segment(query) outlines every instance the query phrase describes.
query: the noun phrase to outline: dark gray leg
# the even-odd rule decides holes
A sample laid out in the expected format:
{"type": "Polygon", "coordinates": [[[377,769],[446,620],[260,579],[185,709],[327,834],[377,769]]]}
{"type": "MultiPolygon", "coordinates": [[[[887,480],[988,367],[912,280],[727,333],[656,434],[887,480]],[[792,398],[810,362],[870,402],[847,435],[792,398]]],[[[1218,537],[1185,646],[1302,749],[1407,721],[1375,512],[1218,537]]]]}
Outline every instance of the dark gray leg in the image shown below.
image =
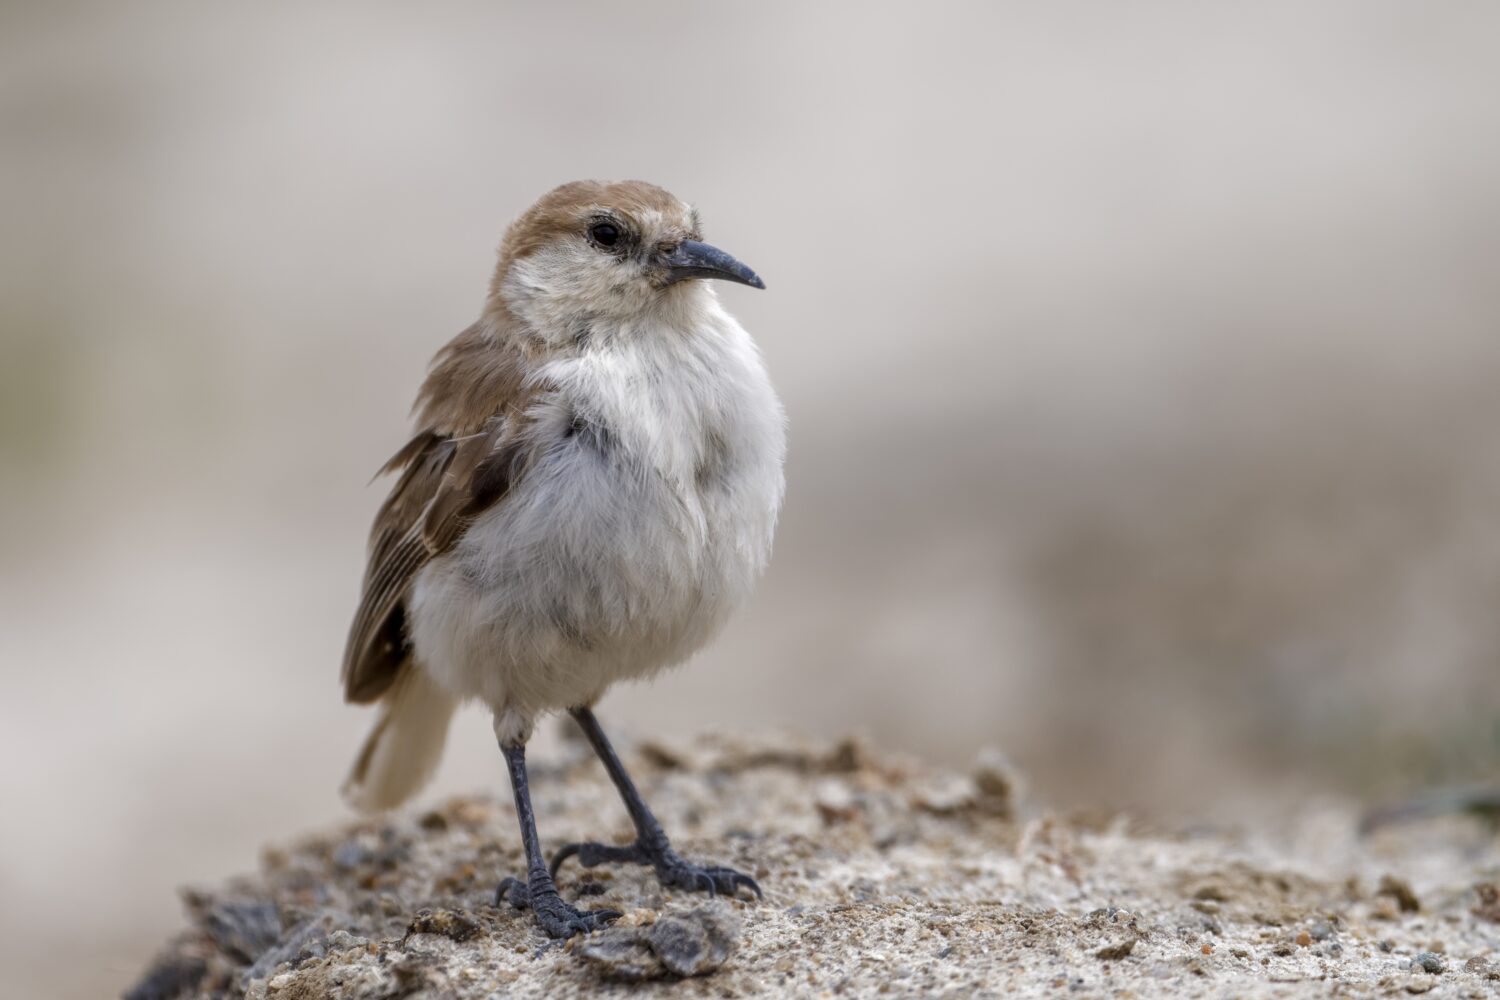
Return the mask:
{"type": "Polygon", "coordinates": [[[581,912],[562,900],[556,888],[553,876],[546,866],[539,840],[530,798],[524,745],[501,746],[507,762],[527,864],[527,878],[524,884],[518,878],[508,877],[497,886],[495,905],[507,898],[517,908],[530,906],[539,926],[553,938],[564,938],[596,929],[621,916],[617,910],[602,910],[581,912]]]}
{"type": "Polygon", "coordinates": [[[668,887],[736,895],[740,886],[749,889],[759,898],[763,895],[755,880],[728,867],[694,865],[683,860],[672,849],[665,833],[626,771],[591,710],[585,706],[570,710],[616,786],[637,831],[637,841],[627,846],[583,842],[564,845],[553,858],[550,870],[554,876],[564,860],[576,856],[584,868],[606,863],[630,862],[654,866],[660,883],[668,887]]]}

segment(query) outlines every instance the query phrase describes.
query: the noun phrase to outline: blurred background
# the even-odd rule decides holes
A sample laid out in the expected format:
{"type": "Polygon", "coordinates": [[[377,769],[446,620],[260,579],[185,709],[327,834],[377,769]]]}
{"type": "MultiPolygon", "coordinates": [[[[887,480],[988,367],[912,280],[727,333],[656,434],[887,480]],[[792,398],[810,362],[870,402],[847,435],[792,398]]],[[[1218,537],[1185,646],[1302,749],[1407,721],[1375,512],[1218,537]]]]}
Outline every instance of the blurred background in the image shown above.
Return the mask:
{"type": "MultiPolygon", "coordinates": [[[[119,991],[179,921],[174,886],[254,867],[258,846],[345,816],[335,791],[372,716],[341,703],[337,669],[380,487],[366,481],[406,436],[406,411],[430,354],[476,316],[505,223],[547,188],[573,177],[650,178],[700,206],[709,236],[766,275],[771,291],[720,290],[762,346],[791,418],[790,488],[773,566],[754,603],[692,668],[610,696],[601,711],[623,736],[727,726],[869,736],[888,747],[962,765],[984,744],[1009,752],[1049,804],[1112,804],[1167,815],[1250,818],[1298,795],[1383,796],[1500,771],[1500,101],[1500,8],[1488,3],[802,5],[262,5],[10,3],[0,12],[0,788],[0,951],[16,996],[85,997],[119,991]]],[[[461,715],[434,796],[504,784],[486,718],[461,715]]]]}

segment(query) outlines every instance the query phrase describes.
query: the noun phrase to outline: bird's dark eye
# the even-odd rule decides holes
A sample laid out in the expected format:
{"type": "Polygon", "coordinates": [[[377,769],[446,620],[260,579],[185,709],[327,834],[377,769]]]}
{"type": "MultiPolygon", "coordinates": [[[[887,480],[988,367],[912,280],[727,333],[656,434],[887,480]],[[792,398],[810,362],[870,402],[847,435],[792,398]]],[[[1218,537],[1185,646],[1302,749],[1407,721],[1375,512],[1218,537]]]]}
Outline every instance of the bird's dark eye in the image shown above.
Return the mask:
{"type": "Polygon", "coordinates": [[[589,228],[588,233],[591,240],[599,246],[606,248],[612,248],[618,245],[622,238],[622,234],[618,226],[613,223],[605,221],[594,222],[589,228]]]}

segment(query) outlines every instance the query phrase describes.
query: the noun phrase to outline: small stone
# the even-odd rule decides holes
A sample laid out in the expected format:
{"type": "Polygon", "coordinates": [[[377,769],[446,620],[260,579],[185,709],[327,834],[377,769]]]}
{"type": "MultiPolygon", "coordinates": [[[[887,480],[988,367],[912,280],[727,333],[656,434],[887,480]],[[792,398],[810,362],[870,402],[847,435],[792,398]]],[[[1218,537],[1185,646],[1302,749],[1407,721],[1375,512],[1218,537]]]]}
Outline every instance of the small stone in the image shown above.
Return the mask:
{"type": "Polygon", "coordinates": [[[570,951],[574,956],[588,963],[604,976],[630,982],[636,982],[660,977],[665,974],[664,966],[651,948],[645,934],[638,928],[610,928],[586,936],[570,951]]]}
{"type": "Polygon", "coordinates": [[[252,963],[277,943],[283,932],[278,908],[273,902],[236,900],[219,903],[211,907],[203,919],[204,928],[219,947],[228,953],[238,956],[247,963],[252,963]]]}
{"type": "Polygon", "coordinates": [[[740,932],[739,921],[728,904],[719,903],[702,906],[681,915],[670,914],[659,919],[647,933],[651,947],[666,968],[676,975],[685,977],[705,975],[719,968],[734,951],[740,932]]]}
{"type": "Polygon", "coordinates": [[[356,948],[364,947],[369,943],[367,938],[357,936],[344,929],[337,929],[327,936],[325,946],[329,952],[344,951],[356,948]]]}
{"type": "Polygon", "coordinates": [[[432,810],[422,815],[418,820],[418,824],[421,829],[430,832],[446,832],[450,826],[448,818],[441,810],[432,810]]]}
{"type": "Polygon", "coordinates": [[[1025,779],[1019,769],[998,749],[987,747],[979,752],[972,773],[972,779],[976,790],[975,805],[980,812],[1001,818],[1015,818],[1025,794],[1025,779]]]}
{"type": "Polygon", "coordinates": [[[479,934],[481,930],[479,923],[464,911],[443,909],[438,910],[424,909],[417,913],[406,930],[406,937],[416,934],[430,934],[446,937],[456,941],[465,941],[479,934]]]}
{"type": "Polygon", "coordinates": [[[1319,921],[1311,926],[1308,932],[1313,940],[1323,941],[1335,937],[1336,931],[1331,922],[1325,921],[1319,921]]]}
{"type": "Polygon", "coordinates": [[[1413,960],[1413,966],[1433,975],[1441,974],[1445,969],[1445,963],[1440,956],[1429,951],[1425,951],[1418,954],[1413,960]]]}
{"type": "Polygon", "coordinates": [[[818,782],[814,797],[814,803],[823,822],[828,825],[853,821],[858,818],[859,810],[853,793],[845,781],[829,778],[818,782]]]}
{"type": "Polygon", "coordinates": [[[657,737],[640,742],[636,748],[636,752],[649,766],[662,770],[686,770],[691,766],[692,754],[688,748],[673,743],[663,738],[657,737]]]}
{"type": "Polygon", "coordinates": [[[150,969],[137,984],[124,994],[123,1000],[165,1000],[177,997],[185,992],[194,991],[208,971],[207,965],[202,958],[195,956],[170,956],[161,960],[150,969]]]}
{"type": "Polygon", "coordinates": [[[657,911],[644,908],[636,908],[628,911],[610,925],[614,927],[641,927],[648,926],[654,923],[658,917],[657,911]]]}
{"type": "Polygon", "coordinates": [[[1137,942],[1136,938],[1129,938],[1120,942],[1102,947],[1093,953],[1096,958],[1106,961],[1114,961],[1123,959],[1131,954],[1137,942]]]}
{"type": "Polygon", "coordinates": [[[282,963],[297,963],[312,958],[321,958],[326,954],[328,937],[333,930],[349,926],[354,919],[348,914],[339,910],[329,909],[310,916],[285,932],[275,944],[262,953],[244,974],[247,981],[268,977],[282,963]]]}
{"type": "Polygon", "coordinates": [[[1403,913],[1419,912],[1421,908],[1420,900],[1407,882],[1392,874],[1388,874],[1381,877],[1376,893],[1379,896],[1387,896],[1393,899],[1403,913]]]}
{"type": "Polygon", "coordinates": [[[573,954],[588,963],[605,977],[630,982],[636,982],[668,976],[686,977],[707,975],[718,969],[734,951],[740,934],[739,922],[728,903],[710,903],[683,913],[663,914],[647,926],[617,926],[579,938],[573,954]]]}
{"type": "Polygon", "coordinates": [[[850,736],[839,741],[827,754],[821,762],[823,769],[833,773],[852,773],[870,768],[873,756],[871,750],[861,738],[850,736]]]}
{"type": "Polygon", "coordinates": [[[1296,944],[1300,947],[1308,947],[1311,943],[1312,939],[1310,933],[1304,930],[1298,933],[1296,937],[1296,944]]]}
{"type": "Polygon", "coordinates": [[[1471,912],[1482,919],[1493,922],[1500,922],[1500,888],[1493,883],[1483,882],[1473,886],[1478,898],[1477,903],[1472,907],[1471,912]]]}
{"type": "Polygon", "coordinates": [[[491,822],[494,817],[493,806],[485,800],[476,798],[456,798],[448,804],[445,811],[448,819],[452,822],[462,826],[476,829],[484,827],[491,822]]]}
{"type": "Polygon", "coordinates": [[[973,806],[977,796],[977,789],[969,778],[953,775],[944,775],[933,779],[915,795],[915,804],[922,810],[939,815],[950,815],[957,814],[973,806]]]}
{"type": "Polygon", "coordinates": [[[360,838],[356,837],[345,841],[333,852],[332,860],[335,867],[344,871],[352,871],[372,861],[374,857],[374,853],[360,838]]]}

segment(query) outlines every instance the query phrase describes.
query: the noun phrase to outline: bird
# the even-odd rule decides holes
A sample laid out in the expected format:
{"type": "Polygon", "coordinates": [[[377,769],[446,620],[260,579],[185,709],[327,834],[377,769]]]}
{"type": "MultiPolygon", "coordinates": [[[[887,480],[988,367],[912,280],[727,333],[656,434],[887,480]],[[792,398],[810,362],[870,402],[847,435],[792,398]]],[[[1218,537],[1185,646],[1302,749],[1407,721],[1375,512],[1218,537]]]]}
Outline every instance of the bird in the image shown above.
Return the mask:
{"type": "Polygon", "coordinates": [[[719,301],[714,281],[766,288],[755,271],[703,239],[698,210],[656,185],[641,181],[574,181],[549,191],[507,227],[479,319],[436,352],[413,407],[414,433],[378,473],[396,478],[372,525],[361,594],[341,667],[346,702],[378,705],[378,715],[342,788],[347,802],[366,813],[389,810],[408,800],[430,779],[441,757],[451,717],[460,704],[474,700],[489,708],[513,795],[527,871],[500,881],[494,901],[529,910],[547,936],[563,938],[599,929],[620,915],[609,909],[581,911],[560,898],[555,877],[562,862],[644,864],[669,888],[763,897],[756,880],[725,865],[691,863],[678,855],[603,731],[593,707],[614,682],[646,678],[682,662],[708,643],[749,595],[768,562],[784,492],[785,414],[756,343],[719,301]],[[632,844],[569,843],[547,864],[531,803],[525,751],[538,720],[559,711],[571,714],[618,790],[637,833],[632,844]]]}

